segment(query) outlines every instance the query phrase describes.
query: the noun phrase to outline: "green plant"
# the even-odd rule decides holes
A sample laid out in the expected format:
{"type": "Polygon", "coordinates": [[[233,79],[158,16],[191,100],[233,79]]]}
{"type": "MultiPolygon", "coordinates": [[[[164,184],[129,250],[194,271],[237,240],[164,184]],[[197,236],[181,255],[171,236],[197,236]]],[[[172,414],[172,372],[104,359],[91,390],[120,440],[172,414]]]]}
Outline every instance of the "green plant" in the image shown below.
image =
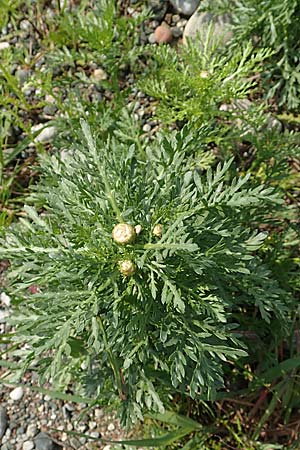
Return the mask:
{"type": "Polygon", "coordinates": [[[16,309],[13,320],[17,330],[13,341],[29,345],[22,353],[23,370],[33,365],[41,375],[41,383],[50,378],[53,384],[64,387],[72,380],[85,386],[86,392],[109,402],[118,398],[123,420],[137,420],[146,411],[163,411],[175,391],[193,398],[213,399],[216,391],[224,386],[222,374],[229,362],[246,356],[246,343],[242,338],[242,331],[253,330],[265,340],[265,349],[274,337],[282,335],[289,322],[289,296],[279,285],[257,252],[265,240],[266,234],[255,231],[257,221],[264,222],[279,200],[273,189],[251,185],[248,176],[226,181],[230,162],[218,166],[214,173],[209,169],[206,177],[201,175],[193,154],[188,157],[190,137],[181,132],[174,136],[163,135],[143,154],[133,144],[129,147],[113,134],[105,141],[94,142],[87,124],[83,122],[83,135],[62,161],[59,157],[43,158],[44,180],[33,195],[33,200],[44,207],[43,215],[28,205],[25,209],[29,219],[23,219],[8,232],[0,250],[0,256],[11,259],[12,269],[8,274],[14,294],[16,309]],[[133,243],[122,245],[112,238],[112,230],[119,222],[142,226],[133,243]],[[122,275],[119,264],[123,261],[129,261],[135,269],[122,275]],[[157,223],[162,225],[161,236],[152,232],[157,223]],[[29,294],[31,285],[35,285],[34,294],[29,294]]]}
{"type": "Polygon", "coordinates": [[[225,0],[204,1],[201,5],[201,9],[211,11],[218,14],[223,12],[230,13],[232,17],[234,37],[230,45],[235,48],[251,40],[259,47],[267,47],[273,49],[273,55],[265,62],[262,75],[266,98],[273,98],[275,95],[278,105],[292,109],[297,109],[299,102],[300,85],[299,72],[300,63],[299,58],[300,18],[300,4],[298,0],[267,0],[260,2],[256,0],[243,0],[239,1],[225,0]]]}
{"type": "Polygon", "coordinates": [[[271,51],[265,48],[255,52],[249,44],[238,50],[230,57],[220,51],[218,40],[214,38],[212,28],[206,37],[206,41],[188,42],[187,46],[182,46],[179,52],[176,48],[164,47],[149,51],[153,59],[150,63],[150,71],[145,80],[140,81],[140,89],[159,100],[156,109],[156,115],[167,124],[177,121],[187,121],[194,122],[196,126],[209,123],[210,120],[215,120],[220,117],[235,116],[236,121],[240,118],[247,124],[248,116],[255,124],[254,115],[257,121],[261,127],[266,118],[258,115],[258,109],[252,104],[254,114],[235,103],[234,110],[223,111],[220,105],[231,104],[235,101],[246,98],[250,91],[253,92],[256,82],[249,76],[260,70],[261,64],[266,58],[270,57],[271,51]]]}

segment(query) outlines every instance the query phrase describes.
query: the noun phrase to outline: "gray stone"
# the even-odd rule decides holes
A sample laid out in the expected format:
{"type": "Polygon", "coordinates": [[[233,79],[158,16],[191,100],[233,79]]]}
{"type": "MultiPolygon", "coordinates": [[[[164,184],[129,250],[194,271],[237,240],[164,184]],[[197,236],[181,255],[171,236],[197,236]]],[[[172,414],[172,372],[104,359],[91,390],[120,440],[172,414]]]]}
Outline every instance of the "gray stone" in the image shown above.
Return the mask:
{"type": "Polygon", "coordinates": [[[18,69],[15,74],[16,78],[20,81],[19,82],[22,87],[28,79],[30,75],[30,70],[26,69],[18,69]]]}
{"type": "Polygon", "coordinates": [[[191,16],[195,11],[199,5],[200,1],[198,0],[171,0],[171,3],[176,10],[180,13],[186,16],[191,16]]]}
{"type": "Polygon", "coordinates": [[[55,446],[53,442],[50,437],[46,433],[42,432],[38,434],[34,440],[36,450],[55,450],[55,446]]]}
{"type": "Polygon", "coordinates": [[[8,422],[8,420],[7,413],[5,408],[1,406],[0,409],[0,440],[4,435],[7,428],[8,422]]]}
{"type": "Polygon", "coordinates": [[[205,41],[209,32],[212,25],[212,43],[216,43],[225,45],[228,41],[232,38],[233,34],[230,28],[231,20],[231,16],[228,14],[214,16],[210,13],[200,12],[195,12],[192,16],[188,21],[184,30],[183,37],[183,43],[187,44],[188,39],[194,39],[198,37],[203,41],[205,41]]]}
{"type": "Polygon", "coordinates": [[[148,38],[148,40],[150,44],[154,44],[156,43],[156,39],[154,33],[151,33],[148,38]]]}
{"type": "MultiPolygon", "coordinates": [[[[34,140],[34,144],[37,143],[44,143],[49,142],[56,136],[57,132],[57,128],[54,126],[50,126],[46,127],[38,134],[34,140]]],[[[31,129],[32,133],[38,131],[44,127],[44,124],[38,124],[33,126],[32,127],[31,129]]]]}
{"type": "Polygon", "coordinates": [[[171,28],[171,32],[174,38],[178,38],[182,36],[182,29],[177,26],[175,26],[171,28]]]}
{"type": "Polygon", "coordinates": [[[153,14],[153,18],[157,20],[161,20],[165,16],[168,6],[168,2],[164,0],[150,0],[148,1],[149,7],[150,7],[153,14]]]}
{"type": "Polygon", "coordinates": [[[43,109],[43,113],[46,115],[50,116],[54,116],[57,111],[57,109],[56,105],[50,104],[48,105],[46,105],[43,109]]]}

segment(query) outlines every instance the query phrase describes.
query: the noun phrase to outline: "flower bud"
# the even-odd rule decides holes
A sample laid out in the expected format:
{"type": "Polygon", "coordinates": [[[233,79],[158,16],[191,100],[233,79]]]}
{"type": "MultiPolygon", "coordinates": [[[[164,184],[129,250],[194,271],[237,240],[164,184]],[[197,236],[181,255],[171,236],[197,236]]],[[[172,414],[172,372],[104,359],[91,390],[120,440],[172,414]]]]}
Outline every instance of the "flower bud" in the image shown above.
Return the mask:
{"type": "Polygon", "coordinates": [[[159,238],[162,236],[162,232],[163,228],[161,224],[158,224],[154,226],[153,231],[153,235],[159,238]]]}
{"type": "Polygon", "coordinates": [[[135,272],[135,267],[134,263],[130,260],[124,260],[119,262],[119,269],[122,274],[123,275],[129,277],[127,276],[132,276],[135,272]]]}
{"type": "Polygon", "coordinates": [[[124,245],[128,244],[133,242],[136,236],[136,233],[134,227],[129,224],[125,223],[118,223],[114,228],[112,232],[112,237],[113,239],[117,244],[124,245]]]}

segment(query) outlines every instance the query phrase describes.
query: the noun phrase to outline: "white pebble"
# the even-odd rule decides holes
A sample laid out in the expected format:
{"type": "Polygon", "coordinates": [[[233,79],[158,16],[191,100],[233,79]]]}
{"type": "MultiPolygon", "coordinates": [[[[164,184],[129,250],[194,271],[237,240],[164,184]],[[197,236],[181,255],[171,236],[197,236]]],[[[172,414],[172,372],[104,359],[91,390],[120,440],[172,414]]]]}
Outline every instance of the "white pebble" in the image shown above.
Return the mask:
{"type": "Polygon", "coordinates": [[[146,132],[150,132],[151,130],[151,126],[150,125],[146,123],[143,127],[143,131],[146,132]]]}
{"type": "Polygon", "coordinates": [[[115,430],[115,425],[112,423],[110,423],[107,428],[108,432],[109,430],[110,432],[115,430]]]}
{"type": "Polygon", "coordinates": [[[22,450],[30,450],[34,449],[34,445],[33,441],[26,441],[23,443],[22,450]]]}
{"type": "Polygon", "coordinates": [[[88,425],[89,425],[89,429],[92,430],[96,428],[97,427],[97,423],[94,421],[90,421],[88,425]]]}
{"type": "Polygon", "coordinates": [[[9,42],[0,42],[0,51],[3,50],[8,49],[10,46],[9,42]]]}
{"type": "Polygon", "coordinates": [[[56,127],[52,126],[49,126],[42,130],[40,134],[35,138],[35,142],[38,142],[43,143],[51,141],[56,135],[57,134],[57,130],[56,127]]]}
{"type": "Polygon", "coordinates": [[[10,397],[13,401],[20,401],[24,394],[24,391],[22,387],[18,387],[9,393],[10,397]]]}
{"type": "Polygon", "coordinates": [[[148,42],[151,44],[155,44],[156,43],[156,39],[154,33],[151,33],[148,38],[148,42]]]}
{"type": "Polygon", "coordinates": [[[103,449],[104,450],[111,450],[111,446],[110,445],[106,445],[103,449]]]}
{"type": "Polygon", "coordinates": [[[101,409],[95,409],[94,414],[95,418],[98,419],[102,418],[104,415],[104,411],[101,409]]]}
{"type": "Polygon", "coordinates": [[[26,433],[27,437],[32,438],[37,434],[37,426],[34,424],[29,424],[27,428],[26,433]]]}
{"type": "Polygon", "coordinates": [[[91,437],[95,438],[99,438],[100,434],[100,433],[96,431],[92,431],[90,434],[91,437]]]}
{"type": "Polygon", "coordinates": [[[66,433],[62,433],[61,437],[60,438],[61,441],[64,442],[68,440],[68,434],[66,433]]]}

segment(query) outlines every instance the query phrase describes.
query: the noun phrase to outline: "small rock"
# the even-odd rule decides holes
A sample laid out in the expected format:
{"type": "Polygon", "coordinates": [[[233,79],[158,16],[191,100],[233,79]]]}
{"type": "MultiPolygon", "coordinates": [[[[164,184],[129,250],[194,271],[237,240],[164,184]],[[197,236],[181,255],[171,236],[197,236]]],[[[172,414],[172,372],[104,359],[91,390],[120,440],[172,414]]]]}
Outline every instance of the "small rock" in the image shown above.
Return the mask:
{"type": "Polygon", "coordinates": [[[172,40],[173,36],[171,31],[170,28],[165,25],[161,25],[156,28],[154,33],[155,41],[160,44],[165,43],[170,43],[172,40]]]}
{"type": "Polygon", "coordinates": [[[97,69],[95,69],[93,73],[93,79],[97,82],[99,82],[107,79],[108,77],[106,73],[103,69],[99,68],[97,69]]]}
{"type": "Polygon", "coordinates": [[[26,441],[23,443],[22,450],[30,450],[34,449],[34,445],[35,446],[33,441],[27,440],[29,441],[26,441]]]}
{"type": "Polygon", "coordinates": [[[191,16],[195,11],[199,5],[200,1],[198,0],[171,0],[171,3],[176,10],[180,13],[186,16],[191,16]]]}
{"type": "Polygon", "coordinates": [[[151,44],[155,44],[156,43],[155,34],[153,33],[151,33],[148,38],[148,42],[151,44]]]}
{"type": "Polygon", "coordinates": [[[92,431],[89,435],[93,438],[99,438],[100,437],[100,433],[97,431],[92,431]]]}
{"type": "Polygon", "coordinates": [[[23,86],[28,79],[30,75],[30,70],[26,69],[18,69],[15,73],[16,78],[18,79],[21,86],[23,86]]]}
{"type": "Polygon", "coordinates": [[[70,444],[72,449],[77,449],[81,447],[81,443],[80,442],[77,438],[73,437],[70,440],[70,444]]]}
{"type": "Polygon", "coordinates": [[[268,115],[267,119],[266,128],[270,130],[275,129],[279,131],[282,131],[283,127],[282,123],[276,118],[271,115],[268,115]]]}
{"type": "Polygon", "coordinates": [[[186,19],[181,19],[181,20],[177,22],[176,26],[182,29],[184,29],[185,25],[186,27],[187,21],[186,19]]]}
{"type": "Polygon", "coordinates": [[[49,142],[56,136],[57,132],[57,128],[54,126],[50,126],[44,128],[44,125],[42,124],[39,124],[32,126],[31,130],[33,134],[34,132],[41,130],[39,129],[45,128],[38,134],[34,140],[34,143],[44,143],[49,142]]]}
{"type": "Polygon", "coordinates": [[[159,20],[163,19],[164,15],[165,16],[168,6],[167,2],[164,0],[149,0],[148,2],[150,7],[153,14],[154,19],[159,20]]]}
{"type": "Polygon", "coordinates": [[[20,24],[20,29],[24,31],[29,31],[31,29],[31,25],[29,21],[25,19],[21,21],[20,24]]]}
{"type": "Polygon", "coordinates": [[[9,317],[9,312],[7,310],[3,311],[5,310],[0,310],[0,324],[5,323],[6,323],[7,319],[8,315],[9,317]]]}
{"type": "Polygon", "coordinates": [[[34,424],[29,424],[26,431],[26,436],[30,438],[32,438],[36,435],[38,430],[36,425],[34,424]]]}
{"type": "Polygon", "coordinates": [[[104,450],[111,450],[111,446],[110,445],[106,445],[103,449],[104,450]]]}
{"type": "Polygon", "coordinates": [[[48,103],[54,104],[56,100],[55,99],[51,94],[46,94],[45,97],[45,101],[48,103]]]}
{"type": "Polygon", "coordinates": [[[8,49],[10,46],[9,42],[0,42],[0,51],[3,50],[8,49]]]}
{"type": "Polygon", "coordinates": [[[142,128],[144,132],[150,132],[151,130],[151,126],[150,125],[146,123],[143,127],[144,128],[142,128]]]}
{"type": "Polygon", "coordinates": [[[0,295],[0,300],[3,305],[9,307],[11,303],[11,298],[4,292],[3,291],[0,295]]]}
{"type": "Polygon", "coordinates": [[[10,397],[13,401],[17,401],[21,400],[24,394],[24,391],[22,387],[18,387],[16,388],[9,393],[10,397]]]}
{"type": "Polygon", "coordinates": [[[182,36],[183,32],[182,29],[177,26],[175,26],[171,28],[171,32],[174,38],[178,38],[182,36]]]}
{"type": "Polygon", "coordinates": [[[97,408],[96,410],[95,408],[94,415],[96,419],[98,419],[102,418],[104,415],[104,411],[101,409],[97,408]]]}
{"type": "Polygon", "coordinates": [[[107,430],[111,432],[115,430],[115,425],[113,423],[109,423],[108,428],[107,426],[107,430]]]}
{"type": "Polygon", "coordinates": [[[97,423],[94,421],[89,421],[88,425],[90,430],[92,430],[96,428],[97,427],[97,423]]]}
{"type": "Polygon", "coordinates": [[[7,413],[5,408],[1,406],[0,409],[0,440],[4,435],[7,428],[8,422],[8,420],[7,413]]]}
{"type": "Polygon", "coordinates": [[[50,105],[46,105],[43,109],[43,113],[48,116],[54,116],[57,111],[57,109],[56,105],[52,104],[48,104],[50,105]]]}
{"type": "Polygon", "coordinates": [[[42,432],[38,434],[34,440],[36,450],[54,450],[55,448],[54,444],[50,437],[46,433],[42,432]]]}
{"type": "Polygon", "coordinates": [[[188,21],[184,30],[183,37],[183,43],[186,44],[188,39],[195,39],[198,35],[204,42],[210,30],[210,25],[213,24],[214,26],[212,30],[213,36],[216,39],[212,39],[212,40],[224,45],[231,39],[233,35],[230,29],[231,18],[229,14],[214,16],[210,13],[200,13],[196,11],[188,21]]]}

